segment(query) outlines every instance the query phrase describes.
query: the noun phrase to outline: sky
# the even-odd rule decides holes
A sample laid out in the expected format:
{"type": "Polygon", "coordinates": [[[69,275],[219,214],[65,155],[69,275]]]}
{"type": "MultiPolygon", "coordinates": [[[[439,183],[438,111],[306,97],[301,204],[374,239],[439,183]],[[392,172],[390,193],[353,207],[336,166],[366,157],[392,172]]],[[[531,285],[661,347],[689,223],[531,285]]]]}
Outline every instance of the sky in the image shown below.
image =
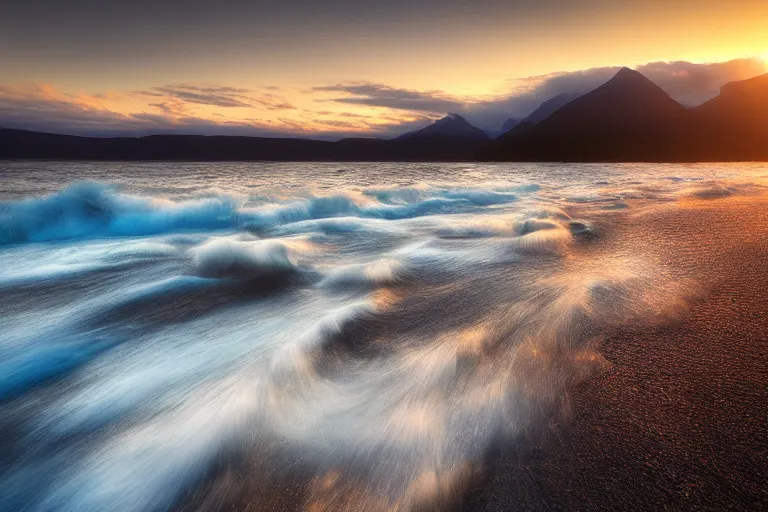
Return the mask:
{"type": "Polygon", "coordinates": [[[497,130],[508,117],[522,118],[557,93],[585,93],[609,79],[623,65],[644,73],[684,105],[694,106],[716,95],[723,84],[768,72],[768,0],[739,0],[568,0],[283,0],[267,2],[256,0],[180,1],[154,0],[5,0],[0,3],[0,126],[74,134],[105,135],[164,133],[237,134],[329,138],[352,136],[391,136],[422,126],[449,112],[458,113],[485,130],[497,130]]]}

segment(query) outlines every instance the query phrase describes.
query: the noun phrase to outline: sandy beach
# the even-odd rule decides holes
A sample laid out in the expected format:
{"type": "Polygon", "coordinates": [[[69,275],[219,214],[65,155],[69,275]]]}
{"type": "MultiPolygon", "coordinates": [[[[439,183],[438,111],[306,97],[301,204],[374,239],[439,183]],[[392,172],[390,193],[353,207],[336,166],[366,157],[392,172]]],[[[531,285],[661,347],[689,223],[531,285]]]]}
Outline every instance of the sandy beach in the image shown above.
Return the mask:
{"type": "Polygon", "coordinates": [[[572,419],[531,431],[521,443],[501,449],[490,457],[490,479],[465,503],[466,509],[478,511],[532,510],[759,510],[768,504],[765,473],[768,456],[768,310],[768,204],[765,197],[751,197],[692,200],[675,208],[624,218],[630,223],[628,232],[640,243],[654,246],[661,260],[700,280],[702,292],[679,323],[648,330],[621,330],[608,336],[600,350],[613,368],[576,389],[572,395],[572,419]]]}

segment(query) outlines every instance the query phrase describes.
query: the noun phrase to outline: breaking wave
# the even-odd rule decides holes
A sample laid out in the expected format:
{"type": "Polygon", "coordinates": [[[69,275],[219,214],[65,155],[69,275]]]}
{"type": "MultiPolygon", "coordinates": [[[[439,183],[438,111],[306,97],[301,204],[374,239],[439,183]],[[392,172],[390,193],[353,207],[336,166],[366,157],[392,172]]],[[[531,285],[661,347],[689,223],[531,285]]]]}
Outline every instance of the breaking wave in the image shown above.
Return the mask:
{"type": "Polygon", "coordinates": [[[336,217],[358,217],[394,220],[441,213],[452,213],[475,208],[512,202],[516,199],[516,195],[492,191],[453,190],[435,191],[432,195],[416,194],[404,194],[412,200],[407,201],[395,194],[374,193],[370,195],[388,200],[384,203],[362,194],[348,193],[326,196],[313,196],[282,203],[268,204],[256,207],[246,205],[241,197],[224,195],[177,201],[120,193],[115,187],[91,182],[82,182],[47,197],[0,202],[0,244],[6,244],[117,236],[143,236],[184,231],[206,231],[238,228],[263,229],[295,222],[336,217]]]}
{"type": "Polygon", "coordinates": [[[44,198],[0,203],[0,244],[34,242],[104,236],[141,236],[183,230],[220,229],[233,226],[237,205],[230,198],[203,199],[178,203],[166,200],[120,194],[112,187],[95,183],[79,183],[61,192],[44,198]]]}
{"type": "Polygon", "coordinates": [[[190,250],[194,258],[194,263],[198,274],[204,277],[248,277],[267,276],[285,273],[297,270],[292,258],[298,250],[297,243],[274,240],[233,240],[229,238],[218,238],[190,250]]]}

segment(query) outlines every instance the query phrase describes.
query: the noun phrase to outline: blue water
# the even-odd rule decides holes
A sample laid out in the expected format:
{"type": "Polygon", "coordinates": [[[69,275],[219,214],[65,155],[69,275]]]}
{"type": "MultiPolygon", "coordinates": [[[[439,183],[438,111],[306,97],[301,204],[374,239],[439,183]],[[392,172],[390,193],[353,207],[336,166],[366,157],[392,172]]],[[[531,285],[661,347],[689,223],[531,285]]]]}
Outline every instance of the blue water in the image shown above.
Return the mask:
{"type": "Polygon", "coordinates": [[[298,506],[314,503],[327,510],[409,509],[461,495],[492,442],[514,438],[561,410],[572,387],[610,366],[599,352],[599,341],[613,325],[654,323],[678,313],[696,282],[660,263],[652,247],[628,242],[621,230],[653,211],[764,193],[768,166],[760,164],[687,165],[282,164],[0,162],[0,510],[127,511],[164,510],[178,506],[223,510],[233,496],[267,501],[272,489],[297,481],[298,506]]]}

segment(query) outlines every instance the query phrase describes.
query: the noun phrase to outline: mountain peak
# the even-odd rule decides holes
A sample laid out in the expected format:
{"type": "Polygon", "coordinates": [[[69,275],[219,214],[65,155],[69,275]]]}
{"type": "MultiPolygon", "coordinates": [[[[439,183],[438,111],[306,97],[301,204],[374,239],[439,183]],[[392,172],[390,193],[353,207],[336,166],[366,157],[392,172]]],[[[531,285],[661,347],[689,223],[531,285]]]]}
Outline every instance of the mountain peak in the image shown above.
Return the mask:
{"type": "Polygon", "coordinates": [[[662,89],[637,71],[622,67],[614,77],[596,89],[563,105],[534,126],[528,126],[526,130],[514,130],[498,140],[497,147],[503,158],[545,160],[585,161],[628,160],[663,160],[673,153],[669,150],[682,132],[686,121],[686,109],[674,100],[662,89]]]}
{"type": "Polygon", "coordinates": [[[638,108],[638,102],[646,103],[648,107],[654,108],[661,107],[671,110],[683,110],[684,107],[671,98],[663,89],[638,71],[625,67],[618,71],[616,75],[604,84],[583,97],[594,102],[596,98],[601,98],[605,101],[623,103],[626,108],[638,108]],[[633,102],[636,107],[630,107],[633,102]]]}
{"type": "Polygon", "coordinates": [[[640,82],[645,82],[650,83],[654,85],[650,80],[641,73],[637,71],[627,67],[622,67],[611,80],[606,83],[617,83],[640,82]]]}
{"type": "Polygon", "coordinates": [[[428,126],[420,130],[407,134],[397,139],[406,139],[433,137],[446,137],[481,140],[489,140],[488,135],[478,128],[474,126],[461,116],[453,113],[449,113],[444,117],[434,122],[428,126]]]}
{"type": "Polygon", "coordinates": [[[466,119],[459,115],[454,113],[448,113],[446,116],[436,121],[435,123],[456,123],[464,125],[471,125],[466,119]]]}

